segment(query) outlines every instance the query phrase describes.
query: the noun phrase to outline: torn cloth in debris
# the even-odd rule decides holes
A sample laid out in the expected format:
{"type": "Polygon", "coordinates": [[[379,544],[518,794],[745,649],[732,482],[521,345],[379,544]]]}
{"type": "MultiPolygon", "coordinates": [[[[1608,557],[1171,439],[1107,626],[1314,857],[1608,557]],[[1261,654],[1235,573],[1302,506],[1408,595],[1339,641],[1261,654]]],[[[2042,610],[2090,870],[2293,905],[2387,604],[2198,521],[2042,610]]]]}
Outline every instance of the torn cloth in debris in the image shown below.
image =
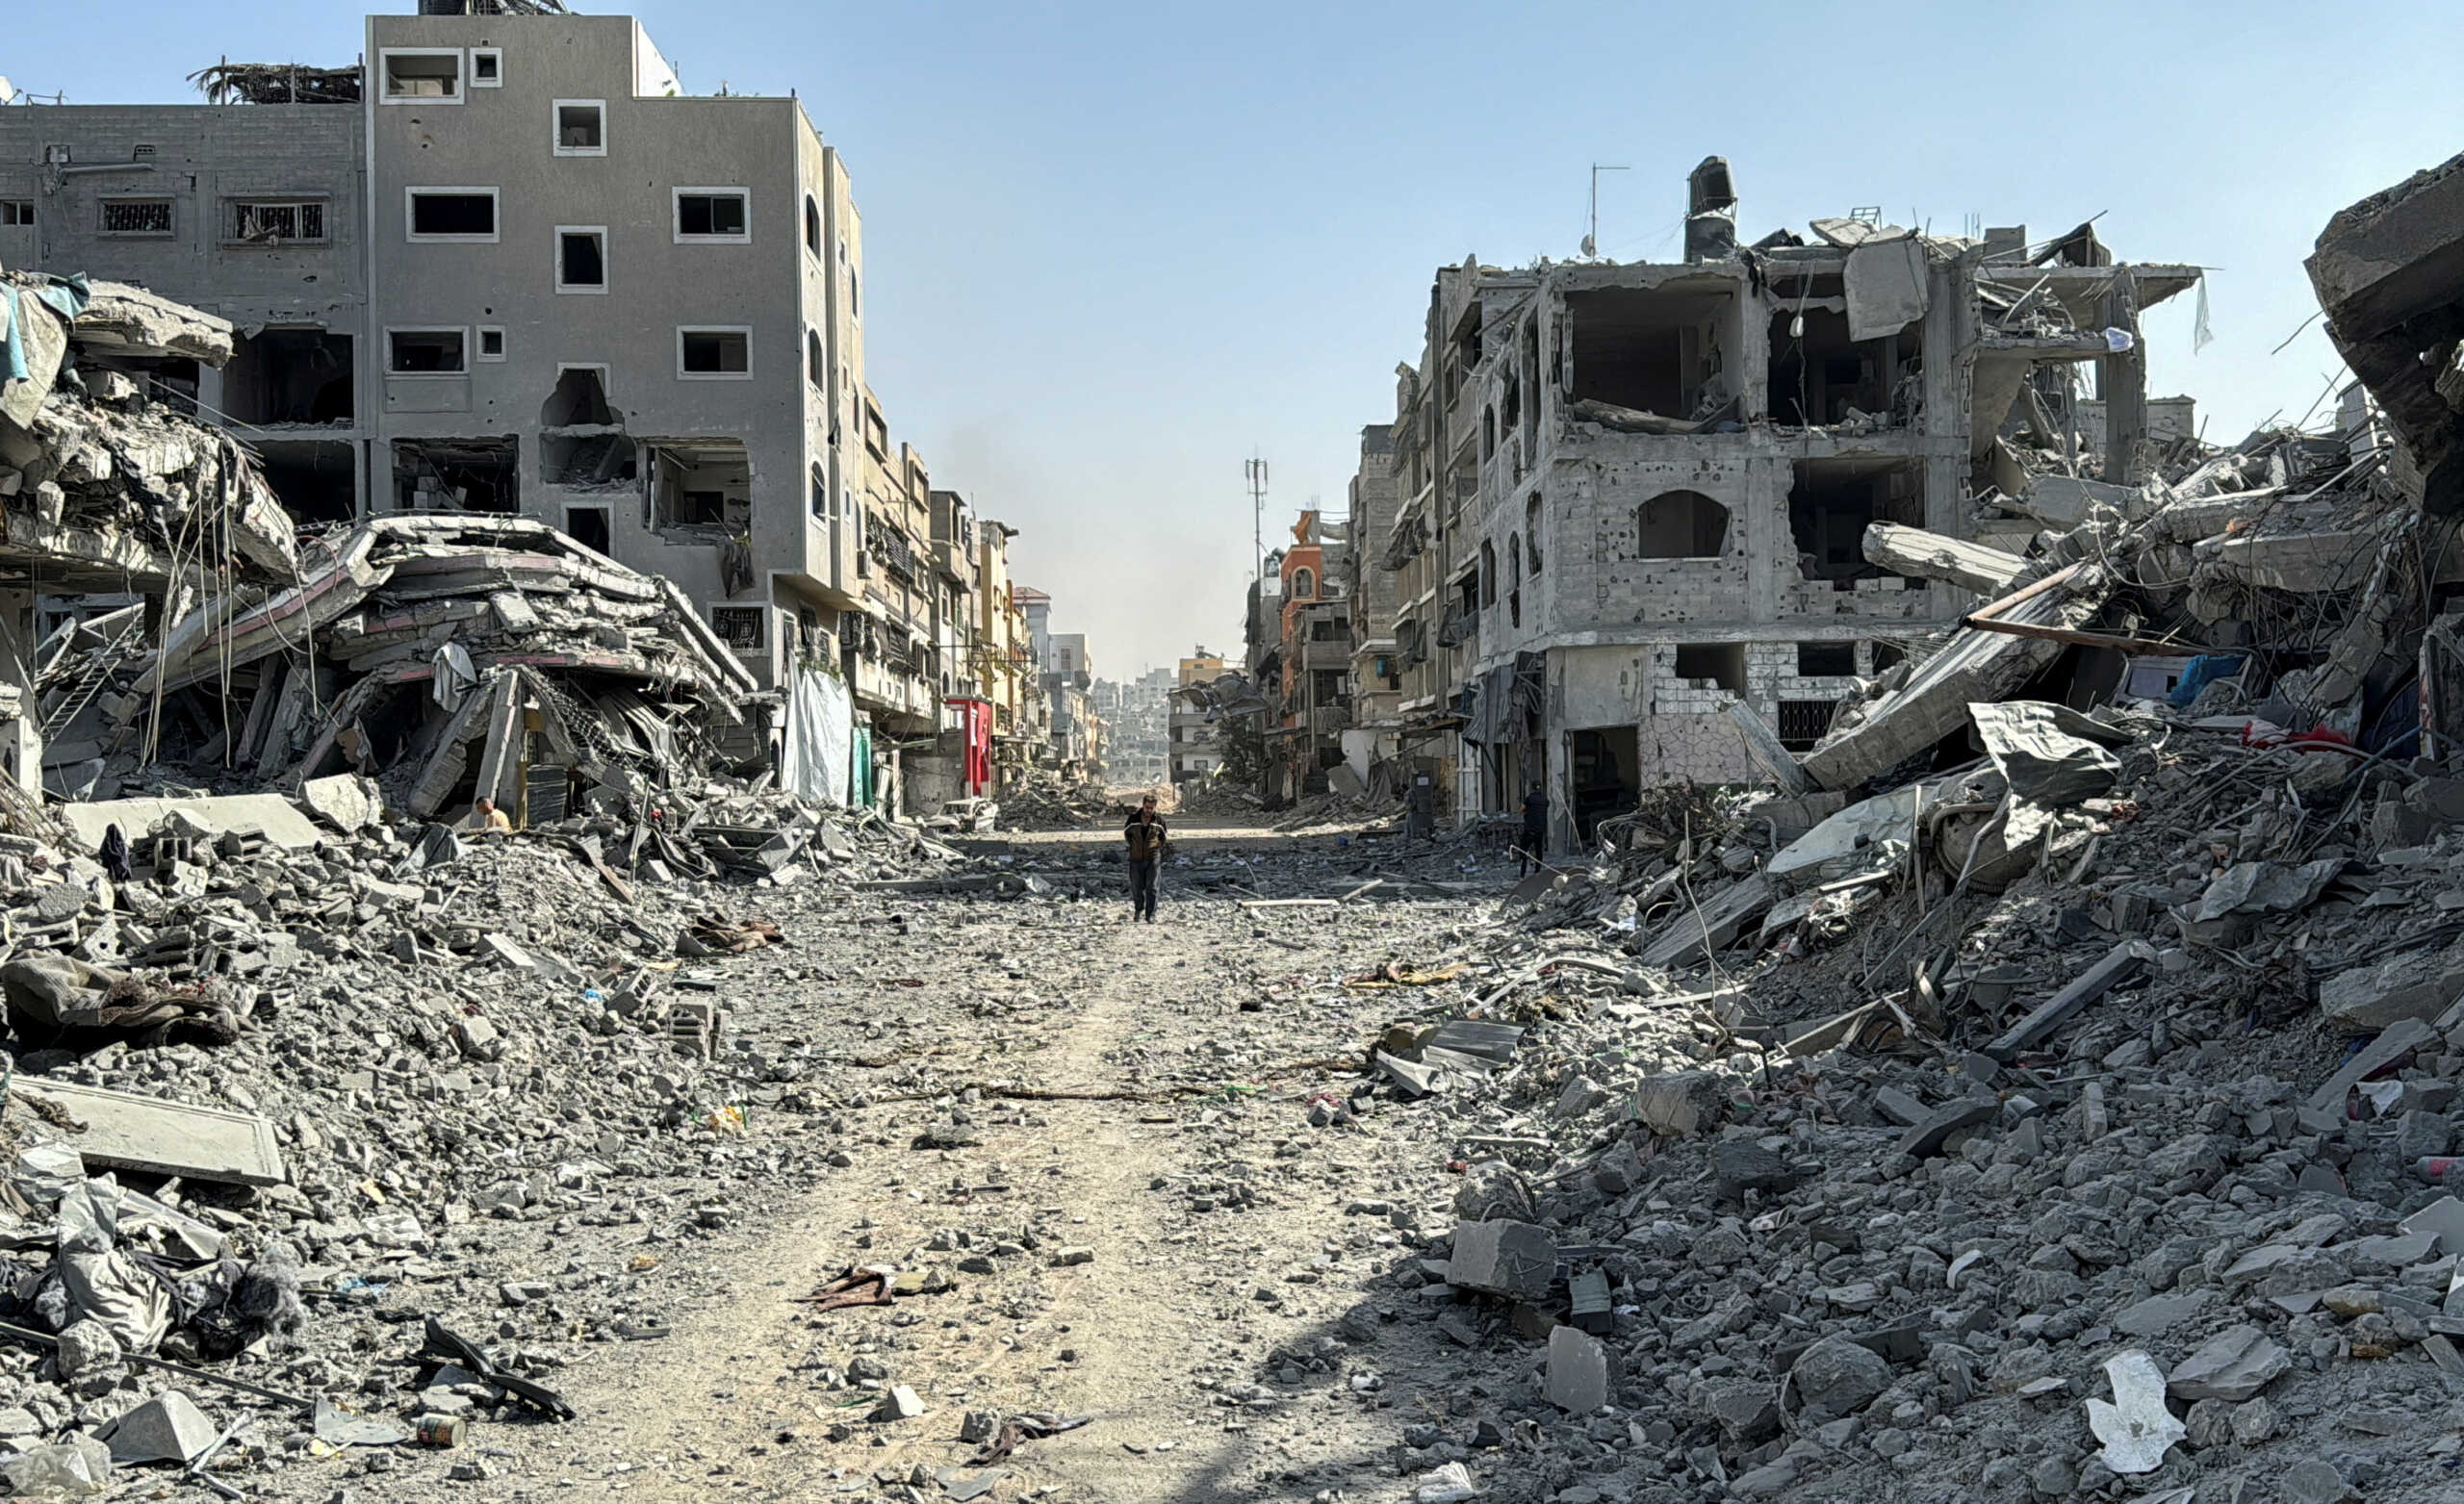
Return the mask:
{"type": "Polygon", "coordinates": [[[2009,782],[2013,804],[2005,829],[2005,842],[2014,852],[2037,837],[2050,821],[2050,812],[2109,792],[2120,778],[2121,764],[2110,748],[2127,745],[2132,737],[2065,706],[2041,701],[1971,702],[1969,714],[1989,758],[2009,782]]]}
{"type": "Polygon", "coordinates": [[[68,277],[50,276],[37,286],[22,288],[0,284],[0,303],[5,303],[5,319],[0,319],[0,338],[5,340],[5,366],[0,366],[0,380],[22,381],[33,375],[26,357],[27,344],[22,331],[22,319],[29,316],[22,307],[21,296],[30,296],[57,311],[65,319],[73,321],[88,305],[91,294],[84,273],[68,277]]]}
{"type": "Polygon", "coordinates": [[[108,1042],[102,1035],[151,1045],[173,1043],[228,1044],[238,1037],[238,1021],[222,1000],[201,992],[160,989],[127,975],[92,967],[64,956],[45,954],[22,957],[0,968],[0,995],[4,995],[10,1027],[19,1038],[38,1048],[73,1040],[108,1042]]]}

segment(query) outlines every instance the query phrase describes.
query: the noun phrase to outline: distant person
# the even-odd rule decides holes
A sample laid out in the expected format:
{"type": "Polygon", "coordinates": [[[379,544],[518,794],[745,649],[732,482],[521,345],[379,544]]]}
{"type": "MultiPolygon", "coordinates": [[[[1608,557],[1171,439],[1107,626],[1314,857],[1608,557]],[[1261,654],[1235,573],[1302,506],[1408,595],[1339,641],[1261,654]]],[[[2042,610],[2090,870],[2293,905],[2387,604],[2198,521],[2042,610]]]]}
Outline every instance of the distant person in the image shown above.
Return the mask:
{"type": "Polygon", "coordinates": [[[1168,846],[1167,823],[1158,811],[1156,795],[1148,793],[1122,828],[1130,875],[1130,890],[1133,906],[1133,920],[1155,921],[1162,864],[1168,846]]]}
{"type": "Polygon", "coordinates": [[[1429,839],[1433,836],[1434,796],[1433,784],[1427,773],[1416,774],[1405,794],[1406,840],[1417,841],[1429,839]]]}
{"type": "Polygon", "coordinates": [[[497,807],[492,800],[484,797],[475,801],[469,822],[469,828],[475,832],[490,832],[512,833],[512,828],[508,817],[497,807]]]}
{"type": "Polygon", "coordinates": [[[1520,876],[1536,867],[1544,866],[1548,839],[1549,801],[1544,785],[1534,782],[1523,803],[1523,823],[1518,844],[1518,871],[1520,876]]]}

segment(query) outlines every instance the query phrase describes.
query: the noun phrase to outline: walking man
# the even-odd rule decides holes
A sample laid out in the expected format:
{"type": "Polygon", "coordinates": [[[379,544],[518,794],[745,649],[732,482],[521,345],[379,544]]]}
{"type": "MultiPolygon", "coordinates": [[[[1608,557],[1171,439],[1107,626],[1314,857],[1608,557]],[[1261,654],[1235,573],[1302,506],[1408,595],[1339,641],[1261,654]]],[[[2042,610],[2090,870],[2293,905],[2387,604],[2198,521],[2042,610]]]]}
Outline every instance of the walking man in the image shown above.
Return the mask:
{"type": "Polygon", "coordinates": [[[1138,810],[1126,821],[1123,831],[1129,867],[1133,920],[1155,921],[1162,862],[1168,842],[1166,822],[1158,812],[1156,796],[1151,793],[1144,796],[1138,810]]]}
{"type": "Polygon", "coordinates": [[[1548,796],[1543,785],[1535,781],[1531,786],[1523,804],[1523,825],[1518,846],[1518,875],[1523,875],[1532,867],[1544,866],[1548,835],[1548,796]]]}

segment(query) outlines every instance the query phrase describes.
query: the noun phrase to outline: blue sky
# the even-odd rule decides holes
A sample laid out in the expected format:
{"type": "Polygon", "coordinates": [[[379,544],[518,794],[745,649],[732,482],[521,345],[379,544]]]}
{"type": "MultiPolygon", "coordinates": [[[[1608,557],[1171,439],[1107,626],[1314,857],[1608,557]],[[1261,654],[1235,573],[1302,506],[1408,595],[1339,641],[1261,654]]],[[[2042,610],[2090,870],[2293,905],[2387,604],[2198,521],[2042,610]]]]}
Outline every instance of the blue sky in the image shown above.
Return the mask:
{"type": "MultiPolygon", "coordinates": [[[[2316,328],[2271,354],[2316,308],[2299,262],[2334,210],[2464,148],[2464,36],[2451,4],[2004,7],[1921,3],[1472,6],[1450,0],[1134,4],[930,3],[819,8],[764,0],[646,0],[634,8],[694,91],[797,92],[850,163],[866,226],[868,367],[896,436],[923,451],[936,477],[1016,526],[1020,575],[1056,596],[1056,627],[1089,632],[1105,675],[1236,643],[1252,530],[1240,462],[1255,448],[1272,464],[1270,531],[1314,497],[1341,508],[1361,425],[1391,416],[1394,365],[1414,356],[1431,269],[1474,252],[1497,265],[1577,251],[1590,162],[1630,165],[1602,179],[1601,248],[1622,260],[1674,256],[1686,170],[1710,152],[1732,164],[1746,239],[1863,204],[1955,234],[1971,216],[2049,235],[2089,217],[2124,257],[2209,266],[2214,344],[2193,358],[2188,296],[2148,317],[2152,390],[2196,396],[2212,441],[2308,408],[2337,368],[2316,328]]],[[[0,74],[83,103],[192,98],[184,75],[218,58],[335,64],[356,57],[362,30],[351,7],[276,0],[238,9],[121,0],[103,28],[72,6],[13,15],[0,74]]]]}

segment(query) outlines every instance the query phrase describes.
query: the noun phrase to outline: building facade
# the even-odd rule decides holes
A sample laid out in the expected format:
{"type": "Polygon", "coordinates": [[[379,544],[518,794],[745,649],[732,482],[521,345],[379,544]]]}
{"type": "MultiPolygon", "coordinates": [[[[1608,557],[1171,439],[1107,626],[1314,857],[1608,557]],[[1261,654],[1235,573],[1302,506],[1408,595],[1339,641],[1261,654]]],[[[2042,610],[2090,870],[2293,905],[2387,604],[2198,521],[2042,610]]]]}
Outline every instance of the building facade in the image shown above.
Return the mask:
{"type": "Polygon", "coordinates": [[[27,206],[0,227],[0,265],[127,279],[230,319],[246,332],[231,366],[196,375],[199,407],[259,449],[277,496],[306,523],[405,508],[512,512],[542,519],[630,566],[674,579],[763,684],[779,684],[795,661],[839,662],[839,618],[867,598],[863,511],[880,469],[903,480],[863,381],[862,236],[846,167],[794,98],[690,95],[640,25],[623,15],[467,14],[371,15],[359,83],[290,104],[273,86],[222,83],[220,103],[127,107],[43,106],[0,111],[0,201],[27,206]]]}
{"type": "Polygon", "coordinates": [[[1379,562],[1395,576],[1401,749],[1445,787],[1459,820],[1511,811],[1534,785],[1549,790],[1558,844],[1586,840],[1600,817],[1632,806],[1647,783],[1752,781],[1759,777],[1728,709],[1747,705],[1792,750],[1810,750],[1852,687],[1977,603],[1956,587],[1895,574],[1865,557],[1866,526],[1893,522],[1964,539],[1975,496],[1990,487],[1992,443],[2005,422],[2039,422],[2073,390],[2068,368],[2093,368],[2098,399],[2131,422],[2115,452],[2126,467],[2147,431],[2136,313],[2194,284],[2195,268],[2118,265],[2084,231],[2036,249],[2018,228],[1950,242],[1856,220],[1818,220],[1811,243],[1784,232],[1738,250],[1726,166],[1713,158],[1692,179],[1687,261],[1662,265],[1571,263],[1506,270],[1469,262],[1434,279],[1420,363],[1399,377],[1392,464],[1398,506],[1379,562]]]}

